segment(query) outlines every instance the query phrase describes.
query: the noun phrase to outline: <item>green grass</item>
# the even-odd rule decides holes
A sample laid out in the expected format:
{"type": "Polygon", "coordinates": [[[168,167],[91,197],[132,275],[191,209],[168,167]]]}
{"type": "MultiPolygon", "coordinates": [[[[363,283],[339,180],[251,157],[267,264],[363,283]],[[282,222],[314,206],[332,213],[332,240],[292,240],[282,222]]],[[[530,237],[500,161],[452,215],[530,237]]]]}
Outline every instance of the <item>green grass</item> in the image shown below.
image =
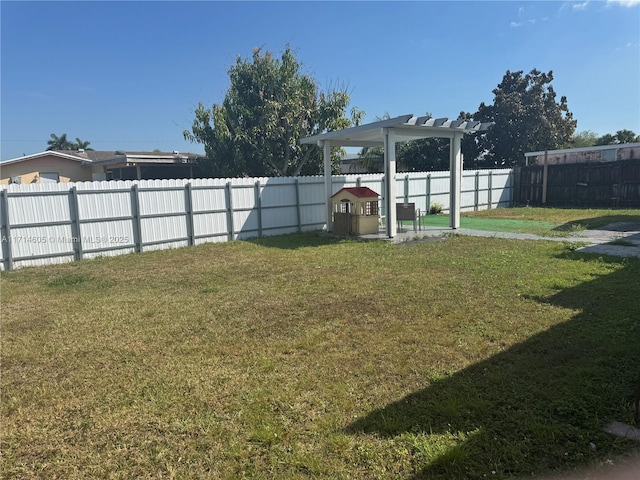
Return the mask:
{"type": "Polygon", "coordinates": [[[341,241],[312,234],[295,235],[131,255],[2,273],[2,286],[1,478],[365,478],[506,478],[563,471],[604,462],[610,457],[634,451],[633,443],[603,434],[602,425],[611,420],[633,422],[632,395],[640,371],[639,260],[576,254],[568,244],[454,236],[440,242],[408,244],[400,247],[384,242],[341,241]]]}
{"type": "MultiPolygon", "coordinates": [[[[573,232],[588,229],[595,229],[616,222],[640,222],[640,209],[560,209],[524,207],[520,208],[503,208],[473,212],[466,212],[461,215],[460,224],[461,228],[488,231],[535,234],[544,236],[567,237],[573,232]]],[[[421,225],[445,228],[449,227],[449,215],[428,215],[421,218],[421,225]]]]}

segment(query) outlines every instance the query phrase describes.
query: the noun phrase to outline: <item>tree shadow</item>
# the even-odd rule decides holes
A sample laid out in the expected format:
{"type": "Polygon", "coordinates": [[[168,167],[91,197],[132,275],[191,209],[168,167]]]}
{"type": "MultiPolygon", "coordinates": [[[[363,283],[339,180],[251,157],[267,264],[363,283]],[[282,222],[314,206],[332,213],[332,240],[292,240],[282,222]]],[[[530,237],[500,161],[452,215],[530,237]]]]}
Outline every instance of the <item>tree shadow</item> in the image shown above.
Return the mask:
{"type": "Polygon", "coordinates": [[[575,220],[565,223],[554,228],[555,231],[573,231],[577,229],[599,229],[620,232],[634,231],[640,229],[640,216],[628,214],[610,215],[600,216],[575,220]]]}
{"type": "MultiPolygon", "coordinates": [[[[423,455],[415,478],[498,478],[547,474],[590,464],[609,455],[632,451],[637,444],[612,437],[601,430],[611,420],[633,422],[633,398],[640,371],[640,261],[590,258],[571,253],[579,261],[606,261],[624,266],[609,274],[561,291],[549,297],[535,299],[540,303],[580,310],[571,320],[548,329],[492,357],[432,383],[428,387],[372,412],[348,426],[347,431],[353,435],[369,434],[383,438],[394,438],[413,433],[432,444],[442,438],[449,438],[449,448],[423,455]]],[[[419,457],[422,451],[418,447],[413,453],[419,457]]]]}
{"type": "MultiPolygon", "coordinates": [[[[308,232],[302,232],[250,238],[243,239],[243,241],[264,247],[291,250],[296,250],[302,248],[320,247],[324,246],[337,244],[345,241],[344,238],[328,235],[318,231],[312,231],[308,232]]],[[[352,241],[357,241],[357,239],[349,239],[352,241]]]]}

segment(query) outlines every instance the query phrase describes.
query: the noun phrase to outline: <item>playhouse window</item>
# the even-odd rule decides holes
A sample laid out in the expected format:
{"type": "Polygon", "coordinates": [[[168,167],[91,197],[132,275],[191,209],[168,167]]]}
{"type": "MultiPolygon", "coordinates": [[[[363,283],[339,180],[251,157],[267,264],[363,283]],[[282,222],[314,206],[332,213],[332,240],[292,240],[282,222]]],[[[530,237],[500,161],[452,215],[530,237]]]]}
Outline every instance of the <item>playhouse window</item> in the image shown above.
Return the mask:
{"type": "Polygon", "coordinates": [[[340,208],[339,212],[342,213],[350,213],[350,201],[345,199],[342,199],[340,203],[340,208]]]}
{"type": "Polygon", "coordinates": [[[378,201],[369,201],[365,203],[365,215],[369,216],[372,215],[378,215],[378,201]]]}

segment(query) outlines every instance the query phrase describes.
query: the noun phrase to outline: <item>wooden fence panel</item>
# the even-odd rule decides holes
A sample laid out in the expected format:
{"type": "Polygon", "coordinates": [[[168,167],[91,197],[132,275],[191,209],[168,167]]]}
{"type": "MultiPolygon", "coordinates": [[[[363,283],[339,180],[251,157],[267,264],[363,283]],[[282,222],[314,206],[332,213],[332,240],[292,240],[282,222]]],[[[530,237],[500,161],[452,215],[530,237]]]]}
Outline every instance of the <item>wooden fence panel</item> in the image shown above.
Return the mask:
{"type": "MultiPolygon", "coordinates": [[[[548,166],[546,206],[563,207],[580,207],[589,208],[593,207],[608,208],[622,207],[633,208],[640,207],[640,160],[616,161],[618,162],[553,165],[548,166]]],[[[515,203],[519,205],[544,205],[542,196],[544,181],[543,175],[544,167],[539,165],[522,167],[516,170],[519,180],[518,191],[514,192],[515,203]]]]}

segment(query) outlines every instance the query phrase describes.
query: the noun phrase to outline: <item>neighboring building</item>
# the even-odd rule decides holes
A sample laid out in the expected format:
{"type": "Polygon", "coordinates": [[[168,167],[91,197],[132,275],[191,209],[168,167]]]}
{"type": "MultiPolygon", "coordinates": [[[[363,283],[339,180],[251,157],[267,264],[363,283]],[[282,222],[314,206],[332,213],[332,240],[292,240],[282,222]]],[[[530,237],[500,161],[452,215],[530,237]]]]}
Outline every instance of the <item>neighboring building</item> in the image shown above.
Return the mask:
{"type": "Polygon", "coordinates": [[[546,154],[548,165],[583,163],[597,163],[636,159],[640,159],[640,142],[632,143],[598,146],[575,148],[543,151],[531,152],[525,153],[525,165],[543,165],[545,160],[546,154]]]}
{"type": "Polygon", "coordinates": [[[115,180],[192,178],[200,176],[200,171],[196,162],[202,155],[190,153],[164,152],[84,151],[48,151],[7,160],[0,162],[0,184],[17,183],[72,182],[84,181],[115,180]]]}

